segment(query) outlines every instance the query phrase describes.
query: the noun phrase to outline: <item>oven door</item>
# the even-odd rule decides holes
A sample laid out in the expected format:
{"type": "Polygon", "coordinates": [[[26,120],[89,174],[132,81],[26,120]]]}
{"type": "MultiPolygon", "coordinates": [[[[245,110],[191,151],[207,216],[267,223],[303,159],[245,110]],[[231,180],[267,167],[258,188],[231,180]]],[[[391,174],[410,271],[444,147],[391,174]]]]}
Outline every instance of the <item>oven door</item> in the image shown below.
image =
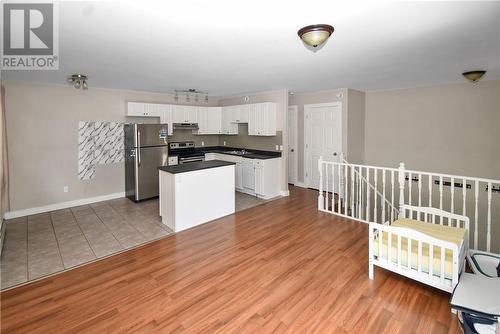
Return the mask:
{"type": "Polygon", "coordinates": [[[182,164],[194,162],[200,162],[205,160],[204,154],[203,156],[199,156],[185,157],[179,157],[179,164],[182,164]]]}

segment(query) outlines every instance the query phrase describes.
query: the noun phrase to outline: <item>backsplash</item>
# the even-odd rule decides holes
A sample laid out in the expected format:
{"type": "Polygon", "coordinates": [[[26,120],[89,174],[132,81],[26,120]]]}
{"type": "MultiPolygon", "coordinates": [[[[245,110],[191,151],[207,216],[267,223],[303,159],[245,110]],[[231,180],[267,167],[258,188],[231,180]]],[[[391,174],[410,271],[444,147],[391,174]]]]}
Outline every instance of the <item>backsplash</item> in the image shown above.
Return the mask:
{"type": "Polygon", "coordinates": [[[205,146],[215,146],[219,145],[219,135],[196,135],[192,133],[192,130],[183,130],[175,129],[172,136],[168,136],[167,140],[170,142],[185,141],[194,141],[196,147],[201,147],[203,141],[205,146]]]}
{"type": "Polygon", "coordinates": [[[223,146],[225,140],[226,146],[238,148],[243,148],[261,150],[272,151],[276,151],[276,145],[282,145],[282,132],[278,130],[276,136],[248,136],[248,124],[238,124],[238,135],[223,135],[219,136],[219,141],[218,145],[223,146]]]}
{"type": "Polygon", "coordinates": [[[94,178],[95,174],[95,168],[97,164],[105,164],[120,163],[124,161],[124,140],[123,123],[107,122],[90,122],[80,121],[78,127],[78,178],[81,180],[88,180],[94,178]]]}

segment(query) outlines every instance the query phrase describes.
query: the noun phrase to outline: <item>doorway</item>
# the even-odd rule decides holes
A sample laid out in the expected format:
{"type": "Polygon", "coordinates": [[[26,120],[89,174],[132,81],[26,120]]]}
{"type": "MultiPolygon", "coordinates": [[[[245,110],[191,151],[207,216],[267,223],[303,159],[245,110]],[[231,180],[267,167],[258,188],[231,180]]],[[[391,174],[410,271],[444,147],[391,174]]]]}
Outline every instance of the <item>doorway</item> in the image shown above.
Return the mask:
{"type": "Polygon", "coordinates": [[[323,160],[338,162],[342,148],[342,106],[341,102],[332,102],[330,103],[314,104],[304,105],[304,155],[305,159],[304,163],[305,179],[305,183],[308,188],[319,189],[319,181],[318,160],[321,155],[323,160]]]}

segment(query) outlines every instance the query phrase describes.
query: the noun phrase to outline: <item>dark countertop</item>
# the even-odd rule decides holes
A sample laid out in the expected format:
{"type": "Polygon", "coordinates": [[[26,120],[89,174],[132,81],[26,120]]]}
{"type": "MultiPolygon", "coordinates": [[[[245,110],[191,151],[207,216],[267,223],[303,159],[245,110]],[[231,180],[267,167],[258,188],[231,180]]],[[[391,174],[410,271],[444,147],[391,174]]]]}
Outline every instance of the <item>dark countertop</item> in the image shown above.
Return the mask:
{"type": "Polygon", "coordinates": [[[206,169],[221,167],[232,165],[235,165],[235,163],[231,162],[216,160],[210,160],[212,161],[193,162],[184,164],[168,166],[162,166],[157,168],[160,170],[169,173],[173,174],[189,172],[206,169]]]}
{"type": "Polygon", "coordinates": [[[250,149],[238,148],[223,146],[215,146],[211,147],[199,147],[195,148],[195,151],[205,153],[216,153],[225,154],[242,157],[252,159],[270,159],[277,158],[281,157],[281,152],[269,151],[256,150],[250,149]],[[239,154],[228,153],[231,151],[238,151],[243,150],[249,152],[243,155],[239,154]]]}

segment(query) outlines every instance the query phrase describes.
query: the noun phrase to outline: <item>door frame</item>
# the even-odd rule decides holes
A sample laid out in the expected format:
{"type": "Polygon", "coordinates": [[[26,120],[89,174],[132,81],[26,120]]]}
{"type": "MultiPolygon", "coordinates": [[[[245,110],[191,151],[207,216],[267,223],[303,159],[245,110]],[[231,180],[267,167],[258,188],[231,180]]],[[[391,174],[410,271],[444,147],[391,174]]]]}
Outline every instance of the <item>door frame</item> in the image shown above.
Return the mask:
{"type": "MultiPolygon", "coordinates": [[[[295,166],[295,171],[293,176],[293,180],[288,179],[288,183],[290,184],[294,184],[295,185],[298,181],[298,106],[296,105],[289,105],[288,107],[288,111],[289,115],[290,113],[294,114],[295,124],[294,128],[295,135],[295,139],[293,145],[295,149],[294,156],[294,158],[292,162],[295,166]]],[[[288,137],[290,133],[290,125],[289,123],[287,124],[288,130],[288,137]]],[[[290,153],[288,153],[288,156],[290,160],[290,153]]],[[[291,119],[287,116],[287,120],[291,119]]]]}
{"type": "Polygon", "coordinates": [[[335,101],[333,102],[322,103],[310,104],[304,104],[304,138],[304,158],[303,156],[304,183],[306,188],[310,187],[310,183],[309,176],[311,174],[307,166],[309,152],[308,154],[307,132],[308,134],[307,128],[309,125],[308,117],[307,116],[314,108],[323,107],[340,107],[340,123],[341,137],[340,135],[341,140],[340,147],[343,148],[343,124],[342,105],[342,101],[335,101]]]}

